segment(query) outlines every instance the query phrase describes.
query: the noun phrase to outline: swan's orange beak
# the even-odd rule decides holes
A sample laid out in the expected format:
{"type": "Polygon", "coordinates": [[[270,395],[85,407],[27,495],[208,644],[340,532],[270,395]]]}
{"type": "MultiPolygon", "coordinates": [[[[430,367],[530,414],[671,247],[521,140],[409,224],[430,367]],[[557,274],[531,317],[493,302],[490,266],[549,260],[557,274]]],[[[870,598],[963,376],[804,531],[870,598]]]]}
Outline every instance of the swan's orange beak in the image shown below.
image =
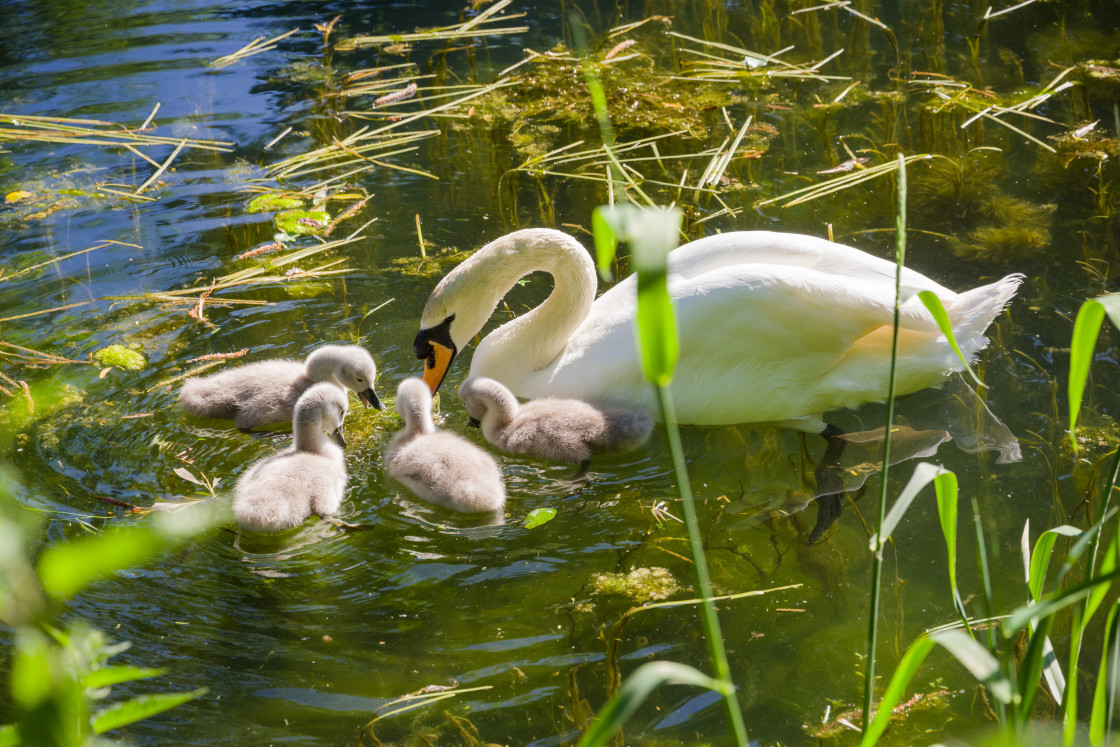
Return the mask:
{"type": "Polygon", "coordinates": [[[434,396],[445,377],[455,355],[455,349],[443,345],[437,342],[429,341],[430,353],[425,359],[424,372],[422,378],[429,387],[434,396]]]}

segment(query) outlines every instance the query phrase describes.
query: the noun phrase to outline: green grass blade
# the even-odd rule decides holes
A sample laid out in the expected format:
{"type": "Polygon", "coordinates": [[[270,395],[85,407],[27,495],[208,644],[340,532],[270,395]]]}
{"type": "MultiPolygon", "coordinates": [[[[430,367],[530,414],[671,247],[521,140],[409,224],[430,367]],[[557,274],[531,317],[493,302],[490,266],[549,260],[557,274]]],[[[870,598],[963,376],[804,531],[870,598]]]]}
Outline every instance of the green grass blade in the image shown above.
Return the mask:
{"type": "MultiPolygon", "coordinates": [[[[1049,644],[1048,636],[1054,621],[1054,615],[1049,615],[1039,621],[1036,630],[1031,634],[1019,673],[1019,692],[1021,700],[1018,706],[1020,715],[1020,720],[1024,723],[1029,720],[1044,669],[1056,665],[1053,649],[1049,644]],[[1049,648],[1049,657],[1045,656],[1049,648]]],[[[1063,689],[1057,689],[1059,699],[1063,689]]],[[[1064,685],[1064,676],[1061,681],[1064,685]]]]}
{"type": "Polygon", "coordinates": [[[1068,386],[1068,392],[1070,415],[1070,437],[1073,448],[1077,450],[1076,435],[1076,427],[1094,349],[1099,333],[1103,317],[1106,312],[1114,325],[1120,328],[1120,294],[1114,294],[1085,301],[1079,310],[1075,321],[1071,342],[1070,372],[1068,386]]]}
{"type": "Polygon", "coordinates": [[[1112,584],[1120,575],[1120,570],[1114,570],[1106,574],[1100,574],[1056,595],[1045,597],[1035,604],[1021,606],[1005,619],[1003,627],[1005,636],[1010,638],[1015,635],[1032,620],[1037,620],[1054,614],[1067,606],[1087,597],[1099,587],[1112,584]]]}
{"type": "Polygon", "coordinates": [[[578,743],[578,747],[595,747],[609,743],[616,729],[620,728],[653,692],[663,685],[672,684],[686,684],[705,688],[726,694],[724,684],[687,665],[665,661],[653,661],[640,666],[624,681],[620,689],[607,703],[578,743]]]}
{"type": "Polygon", "coordinates": [[[948,315],[940,299],[931,291],[925,290],[918,293],[918,297],[933,316],[938,326],[961,361],[964,369],[979,387],[986,387],[975,374],[956,341],[948,315]]]}
{"type": "Polygon", "coordinates": [[[200,502],[189,508],[174,512],[159,512],[140,524],[126,527],[115,527],[97,535],[83,537],[64,543],[48,546],[38,560],[38,572],[43,589],[57,599],[67,599],[95,580],[122,569],[144,563],[162,550],[215,524],[220,519],[218,506],[213,503],[200,502]]]}
{"type": "Polygon", "coordinates": [[[921,490],[931,482],[939,483],[947,501],[950,495],[954,505],[957,497],[957,483],[955,474],[938,465],[923,462],[917,465],[909,481],[902,491],[882,523],[880,531],[871,537],[870,546],[871,552],[879,553],[921,490]]]}
{"type": "Polygon", "coordinates": [[[1095,688],[1090,720],[1089,735],[1090,744],[1097,745],[1102,744],[1109,740],[1111,729],[1111,704],[1115,702],[1117,686],[1117,679],[1120,675],[1120,630],[1118,630],[1118,611],[1120,611],[1120,600],[1111,606],[1107,619],[1097,682],[1095,688]]]}
{"type": "Polygon", "coordinates": [[[948,572],[951,593],[956,610],[969,631],[967,624],[968,615],[959,593],[956,576],[958,500],[958,485],[954,474],[952,481],[935,481],[935,492],[938,511],[943,537],[946,544],[948,572]]]}
{"type": "Polygon", "coordinates": [[[592,213],[598,263],[601,271],[605,262],[609,266],[608,252],[613,256],[615,239],[627,241],[630,247],[638,284],[637,317],[642,365],[645,378],[656,386],[667,386],[671,380],[679,355],[679,342],[674,313],[667,286],[668,253],[676,246],[682,214],[678,208],[637,208],[630,205],[600,206],[592,213]]]}
{"type": "Polygon", "coordinates": [[[207,688],[200,688],[192,691],[179,693],[163,693],[143,695],[110,706],[94,715],[90,722],[95,734],[100,734],[150,717],[199,697],[207,692],[207,688]]]}
{"type": "Polygon", "coordinates": [[[1012,684],[1001,669],[997,660],[990,652],[962,630],[952,629],[931,634],[931,639],[948,650],[976,679],[987,687],[988,691],[1002,703],[1011,703],[1013,696],[1012,684]]]}
{"type": "Polygon", "coordinates": [[[593,209],[591,221],[599,275],[605,281],[610,281],[612,277],[611,269],[611,263],[615,255],[617,246],[617,238],[616,233],[603,207],[593,209]]]}
{"type": "Polygon", "coordinates": [[[1052,555],[1052,551],[1059,535],[1069,537],[1076,537],[1082,534],[1082,530],[1067,524],[1045,531],[1036,541],[1034,550],[1030,553],[1029,558],[1024,558],[1027,562],[1027,583],[1031,599],[1037,601],[1041,596],[1046,574],[1052,555]]]}
{"type": "Polygon", "coordinates": [[[95,580],[122,569],[144,563],[166,546],[164,540],[148,525],[121,528],[112,528],[99,535],[83,537],[47,547],[40,557],[38,565],[39,576],[45,592],[59,599],[67,599],[95,580]]]}
{"type": "Polygon", "coordinates": [[[83,686],[87,688],[101,688],[135,680],[159,676],[165,673],[166,669],[156,668],[145,668],[126,665],[99,668],[87,674],[82,681],[83,686]]]}
{"type": "MultiPolygon", "coordinates": [[[[1101,562],[1098,575],[1104,576],[1116,570],[1118,565],[1117,561],[1120,554],[1120,535],[1114,535],[1101,562]]],[[[1102,584],[1094,588],[1089,595],[1083,612],[1085,625],[1092,618],[1108,591],[1110,587],[1102,584]]]]}
{"type": "Polygon", "coordinates": [[[860,742],[860,747],[869,747],[875,744],[885,731],[895,707],[901,703],[909,683],[935,645],[935,640],[923,636],[914,641],[903,656],[893,674],[873,719],[869,723],[860,742]]]}
{"type": "MultiPolygon", "coordinates": [[[[894,408],[902,285],[901,279],[905,261],[906,239],[906,194],[907,188],[905,159],[900,151],[898,158],[898,199],[896,207],[895,270],[891,356],[888,374],[887,408],[877,518],[877,534],[883,538],[890,535],[883,530],[886,513],[891,444],[891,434],[894,423],[894,408]]],[[[872,566],[872,577],[869,602],[867,643],[865,657],[861,728],[867,731],[874,692],[876,651],[877,646],[883,559],[881,551],[873,551],[872,566]]],[[[881,548],[881,543],[876,543],[873,548],[881,548]]]]}

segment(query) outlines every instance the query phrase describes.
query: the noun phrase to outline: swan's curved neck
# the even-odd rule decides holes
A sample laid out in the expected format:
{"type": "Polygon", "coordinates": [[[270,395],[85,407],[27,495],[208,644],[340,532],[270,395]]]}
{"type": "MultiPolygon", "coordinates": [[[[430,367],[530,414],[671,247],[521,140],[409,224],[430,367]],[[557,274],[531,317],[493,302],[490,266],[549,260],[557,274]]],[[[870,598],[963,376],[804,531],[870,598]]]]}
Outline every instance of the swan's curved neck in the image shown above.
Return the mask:
{"type": "Polygon", "coordinates": [[[562,232],[549,229],[525,229],[504,236],[488,244],[447,277],[469,303],[456,305],[457,316],[463,307],[474,307],[453,322],[452,335],[460,349],[481,329],[500,301],[519,279],[540,270],[552,275],[555,287],[547,299],[533,310],[502,325],[480,343],[473,359],[470,373],[503,380],[513,365],[526,374],[547,366],[562,352],[568,340],[590,312],[597,285],[594,265],[587,250],[572,237],[562,232]]]}

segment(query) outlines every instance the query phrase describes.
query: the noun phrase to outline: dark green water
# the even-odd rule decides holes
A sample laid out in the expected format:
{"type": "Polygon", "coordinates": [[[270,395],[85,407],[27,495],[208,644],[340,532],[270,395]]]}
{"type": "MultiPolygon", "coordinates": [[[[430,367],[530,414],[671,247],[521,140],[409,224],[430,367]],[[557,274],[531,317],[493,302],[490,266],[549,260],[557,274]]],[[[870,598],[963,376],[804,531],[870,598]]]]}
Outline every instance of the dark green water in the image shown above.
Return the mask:
{"type": "MultiPolygon", "coordinates": [[[[27,384],[38,406],[30,417],[18,387],[0,396],[7,458],[21,476],[17,500],[43,517],[43,544],[134,521],[101,497],[141,506],[202,496],[175,468],[220,480],[219,503],[246,466],[284,443],[183,417],[165,380],[190,370],[189,358],[250,348],[245,360],[302,355],[323,341],[358,341],[375,354],[382,397],[420,369],[411,351],[423,303],[438,277],[401,271],[418,263],[417,215],[430,251],[472,249],[518,226],[565,226],[586,242],[591,208],[607,199],[598,184],[573,178],[508,173],[526,160],[518,135],[595,143],[598,131],[556,116],[545,134],[482,108],[424,120],[416,127],[440,131],[411,152],[384,160],[438,177],[379,167],[341,183],[373,197],[332,239],[375,219],[359,242],[295,263],[304,270],[341,258],[342,275],[222,290],[213,297],[269,301],[268,305],[206,306],[207,326],[189,318],[190,305],[109,298],[179,290],[257,264],[232,258],[272,238],[270,217],[243,210],[254,186],[305,188],[320,177],[277,183],[266,167],[356,131],[371,100],[324,99],[325,62],[335,74],[411,60],[440,84],[488,83],[530,49],[544,53],[561,40],[566,3],[514,3],[530,30],[439,55],[443,43],[417,43],[409,58],[362,49],[325,56],[315,24],[343,14],[332,39],[460,23],[459,3],[244,3],[184,2],[6,3],[0,38],[0,114],[100,119],[138,127],[158,101],[156,134],[232,142],[230,152],[185,151],[140,203],[95,196],[105,182],[138,186],[153,166],[120,148],[3,141],[0,196],[24,190],[45,200],[34,207],[16,199],[0,207],[0,341],[80,361],[109,343],[135,346],[151,364],[138,373],[71,363],[29,368],[9,347],[0,348],[0,372],[27,384]],[[273,50],[219,70],[206,64],[254,39],[302,29],[273,50]],[[122,241],[56,263],[30,268],[108,240],[122,241]]],[[[891,29],[902,62],[883,31],[838,9],[793,14],[813,3],[630,3],[619,20],[612,4],[581,3],[591,34],[656,13],[675,18],[671,30],[766,54],[810,64],[843,47],[847,52],[820,69],[845,80],[748,80],[722,86],[730,129],[707,94],[650,93],[654,112],[694,108],[696,127],[660,146],[665,156],[718,147],[751,115],[767,139],[757,156],[732,160],[720,196],[735,214],[706,197],[689,206],[689,236],[751,228],[814,232],[890,257],[894,194],[887,178],[789,209],[755,203],[820,181],[852,151],[873,165],[890,161],[896,147],[948,156],[912,166],[909,264],[958,291],[1016,271],[1028,277],[979,362],[988,405],[1021,441],[1023,460],[1009,465],[944,444],[933,459],[958,473],[964,501],[980,501],[1001,603],[1006,610],[1025,599],[1018,547],[1025,520],[1036,533],[1063,522],[1085,524],[1086,471],[1105,451],[1089,448],[1077,463],[1062,447],[1070,322],[1082,299],[1115,289],[1118,170],[1113,114],[1120,82],[1095,68],[1118,67],[1120,13],[1112,3],[1035,3],[979,26],[986,4],[944,7],[940,34],[926,8],[860,6],[891,29]],[[1071,66],[1067,87],[1032,111],[1050,121],[1005,117],[1055,152],[992,121],[963,126],[970,116],[909,79],[968,81],[1004,106],[1030,98],[1071,66]],[[1067,133],[1094,120],[1101,123],[1079,141],[1067,133]],[[851,99],[829,104],[856,79],[851,99]]],[[[572,482],[568,467],[503,456],[510,501],[506,526],[489,528],[420,503],[383,475],[380,458],[397,421],[352,409],[345,518],[373,529],[345,535],[316,521],[275,539],[238,535],[231,520],[146,568],[120,574],[81,593],[62,613],[135,644],[120,660],[170,672],[125,692],[209,688],[208,696],[122,731],[143,744],[353,744],[378,706],[426,686],[490,687],[377,723],[382,743],[466,743],[444,711],[473,722],[483,742],[544,746],[572,741],[581,698],[596,710],[605,700],[607,647],[598,635],[637,601],[596,592],[596,575],[662,567],[689,596],[693,579],[682,525],[656,522],[650,507],[662,500],[679,516],[665,444],[659,435],[635,454],[596,461],[587,482],[572,482]],[[551,507],[558,516],[535,530],[521,527],[531,510],[551,507]]],[[[746,427],[685,429],[684,442],[719,593],[799,587],[720,604],[721,620],[751,739],[762,745],[813,743],[806,727],[860,699],[870,560],[865,529],[850,506],[820,545],[805,545],[816,508],[761,524],[748,509],[804,499],[812,473],[796,433],[746,427]]],[[[887,564],[880,673],[922,630],[954,620],[933,501],[920,500],[898,532],[887,564]]],[[[627,734],[627,744],[726,743],[722,710],[710,695],[671,686],[640,711],[627,734]]],[[[669,659],[708,668],[696,609],[683,607],[637,613],[622,631],[618,650],[623,676],[646,659],[669,659]]],[[[987,724],[968,675],[948,659],[932,659],[919,688],[936,681],[956,692],[943,710],[913,715],[887,737],[898,744],[973,739],[987,724]]],[[[1115,409],[1116,335],[1108,331],[1098,345],[1086,423],[1110,427],[1115,409]]],[[[514,314],[544,298],[548,280],[534,277],[506,299],[514,314]]],[[[671,64],[665,28],[657,21],[642,42],[651,64],[671,64]]],[[[882,406],[831,418],[849,429],[881,424],[882,406]]],[[[966,595],[980,590],[972,552],[964,551],[958,578],[966,595]]],[[[466,433],[466,415],[446,394],[444,427],[466,433]]],[[[620,122],[622,140],[663,133],[657,125],[620,122]]],[[[912,461],[892,472],[893,495],[911,473],[912,461]]],[[[710,157],[692,161],[686,183],[694,185],[710,157]]],[[[676,185],[683,173],[672,164],[655,177],[676,185]]],[[[856,507],[869,518],[878,480],[856,507]]],[[[586,101],[579,75],[568,76],[574,97],[586,101]]],[[[664,201],[681,197],[673,188],[649,188],[664,201]]],[[[824,443],[809,437],[804,446],[816,460],[824,443]]],[[[447,383],[466,376],[468,350],[447,383]]],[[[916,413],[916,398],[899,404],[903,418],[916,413]]],[[[161,163],[173,146],[144,150],[161,163]]],[[[443,102],[421,98],[402,112],[443,102]]],[[[683,75],[697,57],[675,59],[683,75]]]]}

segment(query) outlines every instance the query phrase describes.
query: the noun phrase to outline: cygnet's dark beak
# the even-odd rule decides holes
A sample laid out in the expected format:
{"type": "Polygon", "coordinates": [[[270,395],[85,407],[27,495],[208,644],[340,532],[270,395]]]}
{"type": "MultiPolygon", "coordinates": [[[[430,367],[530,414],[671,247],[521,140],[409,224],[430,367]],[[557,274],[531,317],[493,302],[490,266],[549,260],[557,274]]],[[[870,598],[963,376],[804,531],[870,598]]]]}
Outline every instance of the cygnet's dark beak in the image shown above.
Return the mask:
{"type": "Polygon", "coordinates": [[[339,447],[344,448],[346,447],[346,443],[343,432],[342,426],[339,426],[335,431],[330,434],[332,439],[339,447]]]}
{"type": "Polygon", "coordinates": [[[372,387],[358,393],[358,396],[367,408],[372,407],[379,410],[383,409],[383,405],[379,398],[372,387]]]}
{"type": "Polygon", "coordinates": [[[478,428],[481,424],[479,420],[473,417],[469,417],[469,426],[472,427],[478,428]]]}

